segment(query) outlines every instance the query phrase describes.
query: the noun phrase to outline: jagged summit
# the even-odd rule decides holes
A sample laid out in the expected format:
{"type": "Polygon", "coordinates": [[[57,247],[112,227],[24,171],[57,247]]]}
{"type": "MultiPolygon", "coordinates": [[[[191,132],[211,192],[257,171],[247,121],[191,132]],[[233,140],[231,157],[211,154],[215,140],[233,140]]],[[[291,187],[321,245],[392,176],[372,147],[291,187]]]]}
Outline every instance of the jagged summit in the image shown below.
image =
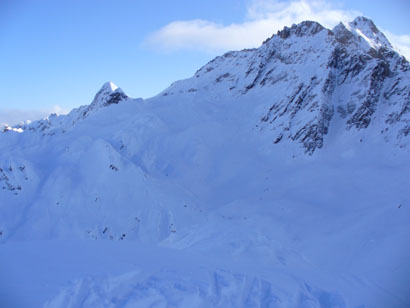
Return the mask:
{"type": "Polygon", "coordinates": [[[290,27],[285,26],[282,30],[278,31],[276,35],[282,38],[283,39],[287,39],[289,36],[294,35],[298,37],[301,37],[305,35],[314,35],[321,31],[326,29],[321,25],[321,24],[315,21],[304,21],[298,24],[294,24],[290,27]]]}
{"type": "Polygon", "coordinates": [[[279,37],[282,39],[287,39],[292,36],[299,37],[308,36],[312,36],[325,29],[329,34],[335,34],[339,40],[344,40],[345,44],[349,40],[355,40],[360,42],[364,46],[368,45],[368,47],[377,49],[381,47],[392,48],[392,46],[385,36],[376,26],[372,20],[363,16],[359,16],[350,22],[341,22],[331,30],[324,28],[319,22],[313,21],[303,21],[298,24],[294,24],[290,27],[286,26],[264,42],[265,44],[275,37],[279,37]]]}

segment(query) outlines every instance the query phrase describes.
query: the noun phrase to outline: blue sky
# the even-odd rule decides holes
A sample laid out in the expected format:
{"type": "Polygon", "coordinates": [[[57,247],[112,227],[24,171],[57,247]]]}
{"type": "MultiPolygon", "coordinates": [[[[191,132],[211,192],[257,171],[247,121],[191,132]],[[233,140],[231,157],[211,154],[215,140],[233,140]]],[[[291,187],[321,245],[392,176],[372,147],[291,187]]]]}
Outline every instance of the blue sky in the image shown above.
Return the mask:
{"type": "Polygon", "coordinates": [[[341,1],[307,0],[282,1],[270,0],[179,1],[159,0],[143,1],[133,0],[0,0],[0,90],[2,94],[0,100],[0,123],[7,122],[11,124],[24,119],[34,120],[51,112],[64,113],[75,107],[90,103],[94,95],[104,82],[111,80],[132,97],[151,97],[165,88],[173,81],[189,77],[201,66],[226,50],[256,47],[266,38],[284,26],[307,19],[316,20],[329,27],[333,26],[340,20],[351,20],[357,15],[369,16],[406,55],[410,55],[410,4],[406,0],[374,1],[341,1]]]}

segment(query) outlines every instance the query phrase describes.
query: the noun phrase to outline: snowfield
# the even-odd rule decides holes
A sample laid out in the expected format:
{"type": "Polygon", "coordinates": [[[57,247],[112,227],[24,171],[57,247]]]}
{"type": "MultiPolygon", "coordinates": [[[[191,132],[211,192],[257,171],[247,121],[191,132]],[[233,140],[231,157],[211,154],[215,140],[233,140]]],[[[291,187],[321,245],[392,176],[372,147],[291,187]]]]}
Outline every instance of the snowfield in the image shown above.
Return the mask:
{"type": "Polygon", "coordinates": [[[46,119],[4,128],[0,140],[0,307],[260,307],[301,308],[410,308],[410,170],[409,147],[410,117],[410,66],[406,59],[397,53],[371,20],[360,17],[329,30],[314,22],[305,22],[280,31],[257,49],[230,52],[209,62],[191,78],[175,83],[155,97],[145,100],[131,98],[111,82],[104,85],[90,105],[75,109],[65,116],[52,115],[46,119]]]}

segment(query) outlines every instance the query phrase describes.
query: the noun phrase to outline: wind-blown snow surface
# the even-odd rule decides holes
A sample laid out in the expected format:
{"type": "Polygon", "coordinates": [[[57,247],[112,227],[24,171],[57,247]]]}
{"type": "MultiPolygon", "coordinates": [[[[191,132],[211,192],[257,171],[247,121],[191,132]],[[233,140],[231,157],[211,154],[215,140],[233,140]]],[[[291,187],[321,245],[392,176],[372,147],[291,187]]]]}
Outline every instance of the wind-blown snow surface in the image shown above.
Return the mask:
{"type": "Polygon", "coordinates": [[[331,31],[311,21],[284,29],[257,49],[229,53],[210,62],[189,79],[176,83],[156,97],[146,100],[130,98],[112,83],[105,84],[91,104],[74,110],[66,116],[52,116],[45,120],[8,128],[0,136],[0,201],[0,307],[340,307],[410,307],[410,192],[410,163],[408,147],[410,69],[407,61],[395,52],[370,20],[359,18],[348,24],[341,24],[331,31]]]}

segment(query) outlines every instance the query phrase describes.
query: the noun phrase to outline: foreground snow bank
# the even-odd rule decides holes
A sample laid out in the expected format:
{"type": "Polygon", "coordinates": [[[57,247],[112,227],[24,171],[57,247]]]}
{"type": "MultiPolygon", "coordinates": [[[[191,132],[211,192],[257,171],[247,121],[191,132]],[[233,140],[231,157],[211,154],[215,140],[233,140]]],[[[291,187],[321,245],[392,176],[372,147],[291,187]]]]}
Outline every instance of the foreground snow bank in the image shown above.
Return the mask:
{"type": "Polygon", "coordinates": [[[342,308],[347,307],[345,301],[341,295],[312,287],[307,284],[296,287],[293,301],[289,303],[289,297],[277,286],[273,286],[271,282],[256,277],[230,273],[225,271],[208,272],[204,270],[188,276],[182,276],[176,272],[163,271],[149,275],[139,272],[131,272],[117,277],[102,279],[96,279],[88,278],[75,281],[72,285],[61,291],[57,297],[46,304],[44,308],[64,307],[68,308],[83,307],[178,307],[182,308],[203,307],[245,307],[250,308],[255,307],[311,307],[334,307],[342,308]]]}

